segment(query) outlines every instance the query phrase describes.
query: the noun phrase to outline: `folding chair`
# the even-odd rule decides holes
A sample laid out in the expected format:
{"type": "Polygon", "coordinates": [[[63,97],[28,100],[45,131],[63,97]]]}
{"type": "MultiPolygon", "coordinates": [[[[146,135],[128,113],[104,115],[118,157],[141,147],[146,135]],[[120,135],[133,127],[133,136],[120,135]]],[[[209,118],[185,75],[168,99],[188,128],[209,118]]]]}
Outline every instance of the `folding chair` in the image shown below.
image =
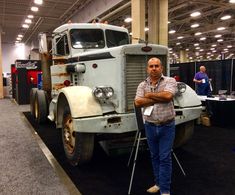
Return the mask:
{"type": "MultiPolygon", "coordinates": [[[[128,194],[129,195],[131,194],[132,185],[134,176],[135,169],[138,153],[139,149],[140,141],[146,140],[146,137],[142,137],[142,135],[145,135],[145,130],[143,118],[142,113],[142,108],[140,107],[136,107],[134,103],[134,110],[136,118],[137,126],[138,127],[135,138],[132,148],[130,156],[128,162],[127,167],[128,165],[129,167],[131,159],[135,149],[135,155],[134,157],[132,171],[129,185],[128,194]],[[135,148],[136,146],[136,150],[135,148]]],[[[175,159],[182,172],[184,176],[186,176],[185,172],[178,159],[172,148],[172,152],[175,159]]]]}

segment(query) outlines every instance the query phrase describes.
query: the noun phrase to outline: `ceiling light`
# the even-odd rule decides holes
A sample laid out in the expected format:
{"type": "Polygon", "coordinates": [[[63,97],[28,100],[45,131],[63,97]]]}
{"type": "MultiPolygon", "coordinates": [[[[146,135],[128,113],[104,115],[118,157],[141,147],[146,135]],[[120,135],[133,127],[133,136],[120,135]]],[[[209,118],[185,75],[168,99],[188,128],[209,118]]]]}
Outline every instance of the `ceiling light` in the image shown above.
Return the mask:
{"type": "Polygon", "coordinates": [[[228,48],[225,48],[222,50],[227,51],[228,51],[228,48]]]}
{"type": "Polygon", "coordinates": [[[169,24],[172,22],[168,21],[168,25],[169,24]]]}
{"type": "Polygon", "coordinates": [[[124,19],[124,22],[129,23],[132,21],[132,18],[128,17],[124,19]]]}
{"type": "Polygon", "coordinates": [[[34,17],[35,16],[31,15],[26,16],[31,19],[34,18],[34,17]]]}
{"type": "Polygon", "coordinates": [[[232,3],[235,3],[235,0],[231,0],[228,2],[232,3]]]}
{"type": "Polygon", "coordinates": [[[179,36],[179,37],[176,38],[178,39],[183,39],[184,37],[183,36],[179,36]]]}
{"type": "Polygon", "coordinates": [[[172,50],[172,48],[168,48],[168,50],[172,50]]]}
{"type": "Polygon", "coordinates": [[[31,11],[36,12],[38,11],[38,7],[33,6],[32,8],[31,6],[31,11]]]}
{"type": "Polygon", "coordinates": [[[203,34],[201,32],[197,32],[193,35],[197,36],[203,34]]]}
{"type": "Polygon", "coordinates": [[[194,24],[193,25],[192,23],[191,28],[195,28],[199,27],[199,24],[197,23],[194,24]]]}
{"type": "Polygon", "coordinates": [[[215,48],[210,48],[210,50],[215,50],[215,48]]]}
{"type": "Polygon", "coordinates": [[[223,42],[223,39],[218,39],[217,42],[223,42]]]}
{"type": "Polygon", "coordinates": [[[199,43],[195,43],[194,46],[199,46],[199,43]]]}
{"type": "Polygon", "coordinates": [[[228,45],[227,48],[232,48],[232,45],[228,45]]]}
{"type": "Polygon", "coordinates": [[[222,20],[226,20],[231,18],[231,15],[226,15],[220,18],[222,20]]]}
{"type": "Polygon", "coordinates": [[[149,31],[149,28],[147,27],[145,27],[144,31],[149,31]]]}
{"type": "Polygon", "coordinates": [[[19,35],[17,36],[22,38],[24,36],[21,34],[17,34],[19,35]]]}
{"type": "Polygon", "coordinates": [[[175,30],[171,30],[170,29],[169,34],[172,34],[176,32],[175,30]]]}
{"type": "Polygon", "coordinates": [[[19,41],[23,39],[21,37],[17,37],[17,38],[15,39],[19,41]]]}
{"type": "Polygon", "coordinates": [[[221,34],[218,34],[213,37],[218,38],[222,36],[221,34]]]}
{"type": "Polygon", "coordinates": [[[31,24],[32,22],[32,20],[30,19],[25,19],[25,23],[31,24]]]}
{"type": "Polygon", "coordinates": [[[200,15],[201,15],[201,13],[197,11],[190,14],[191,17],[196,17],[200,15]]]}
{"type": "Polygon", "coordinates": [[[189,49],[187,48],[184,50],[189,51],[189,49]]]}
{"type": "Polygon", "coordinates": [[[182,43],[178,42],[177,41],[176,45],[180,45],[182,43]]]}
{"type": "Polygon", "coordinates": [[[212,52],[207,52],[207,55],[210,55],[211,53],[212,52]]]}
{"type": "Polygon", "coordinates": [[[200,40],[206,40],[206,37],[201,37],[200,40]]]}
{"type": "Polygon", "coordinates": [[[204,51],[204,49],[200,49],[199,51],[204,51]]]}
{"type": "Polygon", "coordinates": [[[40,5],[42,5],[43,1],[41,0],[34,0],[34,3],[40,5]]]}
{"type": "Polygon", "coordinates": [[[213,43],[212,47],[216,47],[218,45],[214,44],[213,43]]]}
{"type": "Polygon", "coordinates": [[[130,32],[129,35],[132,35],[132,32],[130,32]]]}
{"type": "Polygon", "coordinates": [[[218,51],[214,50],[212,52],[214,53],[218,51]]]}
{"type": "Polygon", "coordinates": [[[199,47],[194,48],[198,50],[201,48],[199,47]]]}
{"type": "Polygon", "coordinates": [[[27,24],[23,24],[22,27],[25,28],[29,28],[29,25],[27,24]]]}
{"type": "Polygon", "coordinates": [[[225,30],[225,27],[218,27],[217,29],[218,31],[223,30],[225,30]]]}

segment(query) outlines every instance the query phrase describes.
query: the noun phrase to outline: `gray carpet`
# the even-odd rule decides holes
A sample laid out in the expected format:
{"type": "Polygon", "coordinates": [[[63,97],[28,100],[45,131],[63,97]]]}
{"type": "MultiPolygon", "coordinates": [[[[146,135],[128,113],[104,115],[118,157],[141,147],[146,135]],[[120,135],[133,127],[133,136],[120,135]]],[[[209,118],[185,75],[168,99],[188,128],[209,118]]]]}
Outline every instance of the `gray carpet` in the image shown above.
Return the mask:
{"type": "Polygon", "coordinates": [[[23,116],[20,112],[25,111],[29,111],[29,105],[18,105],[10,99],[0,99],[0,195],[8,195],[44,194],[48,195],[52,194],[61,195],[65,195],[70,194],[69,190],[63,184],[43,153],[36,141],[29,127],[24,120],[23,116]]]}

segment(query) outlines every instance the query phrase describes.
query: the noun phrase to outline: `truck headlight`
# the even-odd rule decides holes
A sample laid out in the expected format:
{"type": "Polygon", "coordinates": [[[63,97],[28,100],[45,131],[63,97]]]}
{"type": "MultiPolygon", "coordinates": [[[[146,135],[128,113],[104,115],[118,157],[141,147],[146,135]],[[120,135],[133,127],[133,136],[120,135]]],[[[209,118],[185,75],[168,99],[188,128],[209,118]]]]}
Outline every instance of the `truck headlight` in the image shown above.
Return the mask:
{"type": "Polygon", "coordinates": [[[185,92],[186,90],[186,84],[182,82],[178,82],[177,84],[178,92],[179,93],[181,94],[185,92]]]}
{"type": "Polygon", "coordinates": [[[106,87],[102,86],[100,87],[95,87],[93,91],[93,95],[98,99],[107,99],[112,97],[114,93],[114,91],[112,87],[106,87]]]}

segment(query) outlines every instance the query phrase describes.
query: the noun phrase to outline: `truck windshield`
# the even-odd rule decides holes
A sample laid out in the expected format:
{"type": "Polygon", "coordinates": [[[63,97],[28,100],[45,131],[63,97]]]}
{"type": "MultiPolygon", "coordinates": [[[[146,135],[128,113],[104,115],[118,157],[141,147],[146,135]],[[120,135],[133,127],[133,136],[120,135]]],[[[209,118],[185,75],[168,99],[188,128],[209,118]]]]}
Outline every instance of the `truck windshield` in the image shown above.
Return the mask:
{"type": "Polygon", "coordinates": [[[70,31],[71,43],[72,47],[76,49],[78,48],[81,49],[104,48],[105,44],[104,39],[104,35],[102,30],[100,29],[71,29],[70,31]]]}
{"type": "Polygon", "coordinates": [[[129,44],[129,37],[127,33],[125,32],[116,31],[112,30],[106,30],[105,32],[107,44],[108,47],[113,47],[122,45],[129,44]]]}

